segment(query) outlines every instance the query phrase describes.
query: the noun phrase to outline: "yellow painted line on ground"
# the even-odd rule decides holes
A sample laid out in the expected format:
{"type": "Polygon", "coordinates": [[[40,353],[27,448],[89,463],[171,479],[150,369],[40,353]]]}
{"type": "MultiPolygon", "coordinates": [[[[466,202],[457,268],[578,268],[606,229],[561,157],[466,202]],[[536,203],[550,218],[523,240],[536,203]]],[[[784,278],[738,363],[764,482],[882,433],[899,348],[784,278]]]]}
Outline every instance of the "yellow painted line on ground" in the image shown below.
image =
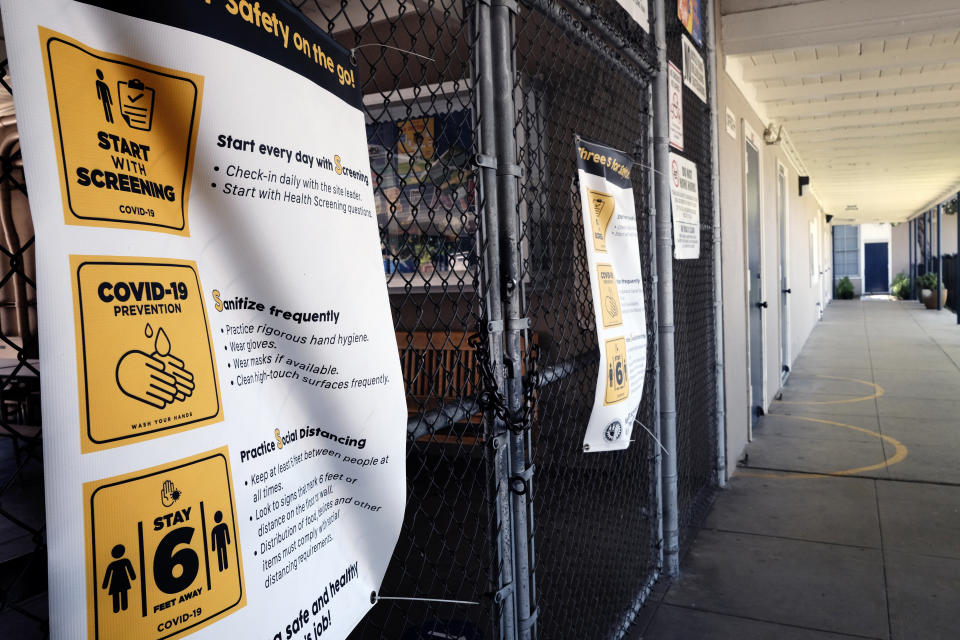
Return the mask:
{"type": "Polygon", "coordinates": [[[908,448],[895,438],[853,425],[829,420],[785,414],[767,414],[791,419],[846,428],[867,434],[885,441],[893,445],[895,449],[894,454],[882,462],[872,465],[822,473],[764,473],[745,471],[736,474],[748,477],[761,478],[794,479],[801,478],[824,478],[836,476],[845,476],[868,472],[889,467],[902,461],[908,456],[908,448]]]}
{"type": "Polygon", "coordinates": [[[816,377],[827,379],[839,380],[858,383],[869,386],[874,388],[874,393],[869,395],[837,400],[823,401],[776,401],[781,404],[792,405],[829,405],[855,403],[874,399],[884,395],[884,389],[878,385],[872,382],[851,378],[835,376],[821,375],[817,375],[816,377]]]}

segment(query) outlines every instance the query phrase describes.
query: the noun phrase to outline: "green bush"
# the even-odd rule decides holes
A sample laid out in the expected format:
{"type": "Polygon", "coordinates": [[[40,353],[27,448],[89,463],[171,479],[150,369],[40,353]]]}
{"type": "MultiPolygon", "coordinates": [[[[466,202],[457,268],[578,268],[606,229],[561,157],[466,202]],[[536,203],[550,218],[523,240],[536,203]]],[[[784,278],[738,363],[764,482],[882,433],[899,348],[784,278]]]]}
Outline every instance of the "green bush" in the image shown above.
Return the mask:
{"type": "Polygon", "coordinates": [[[849,277],[845,276],[836,284],[837,298],[840,299],[853,299],[854,295],[854,287],[849,277]]]}
{"type": "Polygon", "coordinates": [[[907,299],[910,294],[910,279],[904,272],[899,272],[890,286],[890,291],[892,295],[900,299],[907,299]]]}
{"type": "Polygon", "coordinates": [[[938,278],[936,273],[930,272],[918,277],[917,280],[918,287],[922,289],[927,289],[933,291],[938,288],[938,278]]]}

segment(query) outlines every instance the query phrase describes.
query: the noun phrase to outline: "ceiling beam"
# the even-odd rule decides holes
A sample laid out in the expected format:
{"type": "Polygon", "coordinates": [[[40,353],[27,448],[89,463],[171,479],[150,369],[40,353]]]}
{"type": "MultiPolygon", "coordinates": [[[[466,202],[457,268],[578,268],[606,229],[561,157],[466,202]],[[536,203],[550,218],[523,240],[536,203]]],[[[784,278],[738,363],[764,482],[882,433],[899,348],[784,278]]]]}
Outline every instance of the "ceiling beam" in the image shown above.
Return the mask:
{"type": "MultiPolygon", "coordinates": [[[[862,138],[872,138],[883,144],[884,140],[890,138],[898,138],[920,134],[937,134],[942,135],[947,132],[955,134],[960,133],[960,121],[952,121],[953,126],[947,127],[935,121],[916,123],[866,127],[859,127],[840,130],[826,131],[791,132],[791,137],[795,144],[802,152],[805,147],[805,142],[823,142],[833,140],[844,140],[862,138]]],[[[905,141],[901,140],[895,144],[901,144],[905,141]]]]}
{"type": "MultiPolygon", "coordinates": [[[[888,140],[878,139],[872,135],[857,139],[840,139],[834,138],[826,141],[810,142],[796,145],[805,158],[814,157],[814,153],[821,154],[826,152],[853,149],[863,149],[867,151],[881,149],[899,148],[903,146],[903,140],[888,140]]],[[[917,148],[925,144],[934,144],[939,145],[952,142],[960,146],[960,132],[936,132],[934,133],[916,133],[910,136],[910,148],[917,148]]]]}
{"type": "Polygon", "coordinates": [[[960,89],[948,89],[946,90],[924,91],[905,94],[850,98],[814,102],[794,103],[781,102],[768,104],[766,109],[769,116],[780,121],[788,121],[799,118],[878,110],[908,106],[919,106],[941,104],[960,104],[960,89]]]}
{"type": "Polygon", "coordinates": [[[870,186],[870,194],[875,193],[873,187],[880,181],[896,181],[901,188],[906,184],[912,185],[919,184],[929,184],[942,185],[944,179],[954,179],[957,175],[951,172],[945,173],[935,173],[931,170],[918,169],[902,172],[885,172],[877,170],[872,171],[868,170],[844,172],[833,170],[826,172],[833,176],[833,179],[811,172],[811,178],[816,180],[817,188],[829,189],[831,185],[846,188],[854,185],[863,184],[870,186]]]}
{"type": "Polygon", "coordinates": [[[787,127],[792,136],[801,132],[843,129],[852,127],[885,125],[926,121],[949,120],[960,119],[960,106],[948,108],[899,110],[895,111],[884,111],[875,113],[792,120],[787,127]]]}
{"type": "Polygon", "coordinates": [[[852,73],[865,71],[956,62],[960,57],[960,47],[956,43],[862,55],[852,55],[779,63],[765,63],[752,66],[746,61],[743,65],[743,79],[748,82],[754,82],[797,77],[811,77],[831,73],[852,73]]]}
{"type": "Polygon", "coordinates": [[[954,0],[870,0],[869,4],[861,0],[824,0],[817,2],[784,6],[726,15],[721,18],[721,39],[724,53],[728,55],[752,54],[779,50],[893,37],[960,28],[960,4],[954,0]]]}
{"type": "Polygon", "coordinates": [[[878,91],[910,89],[960,84],[960,68],[940,71],[932,71],[914,74],[898,75],[852,80],[843,80],[767,88],[757,87],[757,97],[759,101],[766,102],[806,99],[850,94],[871,93],[878,91]]]}
{"type": "Polygon", "coordinates": [[[807,172],[812,174],[821,171],[862,168],[874,171],[906,166],[913,167],[942,167],[946,158],[952,157],[948,148],[942,148],[934,152],[906,152],[901,153],[889,152],[847,152],[849,155],[831,154],[807,162],[807,172]]]}

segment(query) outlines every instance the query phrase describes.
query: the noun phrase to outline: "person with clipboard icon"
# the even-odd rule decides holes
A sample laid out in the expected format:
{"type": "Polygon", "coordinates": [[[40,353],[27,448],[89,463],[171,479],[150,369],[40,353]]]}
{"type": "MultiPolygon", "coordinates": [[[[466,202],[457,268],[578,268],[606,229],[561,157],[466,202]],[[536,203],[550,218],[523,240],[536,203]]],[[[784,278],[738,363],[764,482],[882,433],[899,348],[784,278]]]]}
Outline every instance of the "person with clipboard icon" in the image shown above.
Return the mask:
{"type": "Polygon", "coordinates": [[[144,85],[142,81],[135,77],[125,82],[119,80],[117,84],[121,115],[130,128],[146,131],[151,130],[155,93],[153,89],[144,85]]]}

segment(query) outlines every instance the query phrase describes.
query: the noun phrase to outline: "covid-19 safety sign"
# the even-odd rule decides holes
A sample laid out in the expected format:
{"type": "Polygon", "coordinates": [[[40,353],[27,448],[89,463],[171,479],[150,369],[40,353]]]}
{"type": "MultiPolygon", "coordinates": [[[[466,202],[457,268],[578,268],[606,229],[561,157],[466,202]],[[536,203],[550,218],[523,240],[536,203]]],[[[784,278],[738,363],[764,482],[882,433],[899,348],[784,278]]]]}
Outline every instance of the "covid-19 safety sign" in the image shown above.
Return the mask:
{"type": "Polygon", "coordinates": [[[0,1],[35,231],[41,354],[51,636],[57,638],[156,640],[185,637],[311,640],[346,637],[372,605],[399,534],[405,498],[406,406],[381,257],[360,91],[349,53],[284,2],[68,0],[0,1]]]}
{"type": "Polygon", "coordinates": [[[633,161],[621,152],[601,144],[577,138],[576,145],[578,174],[588,270],[598,339],[600,365],[593,406],[583,443],[584,451],[591,452],[627,449],[631,441],[634,423],[643,392],[647,361],[646,316],[637,224],[631,177],[633,161]]]}

